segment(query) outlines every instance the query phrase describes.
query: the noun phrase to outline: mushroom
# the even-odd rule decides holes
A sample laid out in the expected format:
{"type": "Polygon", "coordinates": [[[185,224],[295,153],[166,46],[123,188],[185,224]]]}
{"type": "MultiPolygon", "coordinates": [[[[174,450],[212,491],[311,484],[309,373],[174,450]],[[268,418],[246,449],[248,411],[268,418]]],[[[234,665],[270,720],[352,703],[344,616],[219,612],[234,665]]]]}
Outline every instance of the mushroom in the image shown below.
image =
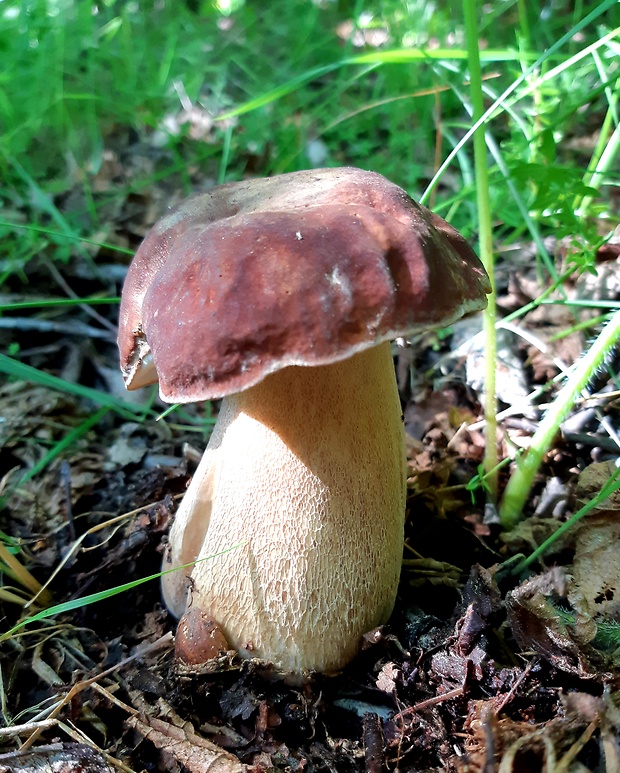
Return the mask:
{"type": "Polygon", "coordinates": [[[388,620],[395,602],[402,558],[406,488],[404,433],[390,345],[393,338],[449,324],[465,313],[485,307],[490,282],[478,258],[458,232],[381,175],[352,168],[305,171],[225,185],[189,199],[154,226],[139,249],[129,269],[122,297],[118,338],[122,371],[129,390],[158,380],[162,400],[183,403],[223,398],[216,426],[172,526],[164,569],[183,567],[162,577],[163,595],[170,612],[180,618],[190,605],[218,623],[229,643],[241,653],[270,660],[284,671],[336,673],[357,653],[363,633],[388,620]]]}

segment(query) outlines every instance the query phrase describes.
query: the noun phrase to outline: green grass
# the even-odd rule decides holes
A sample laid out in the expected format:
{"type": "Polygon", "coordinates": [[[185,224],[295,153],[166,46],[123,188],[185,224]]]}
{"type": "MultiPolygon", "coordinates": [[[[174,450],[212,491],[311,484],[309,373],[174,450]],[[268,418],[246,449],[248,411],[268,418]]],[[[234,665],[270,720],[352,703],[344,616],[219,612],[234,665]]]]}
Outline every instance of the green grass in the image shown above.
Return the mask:
{"type": "MultiPolygon", "coordinates": [[[[5,61],[11,61],[20,76],[0,79],[0,109],[5,129],[0,145],[6,179],[29,175],[46,195],[66,183],[67,153],[84,174],[81,184],[88,190],[90,177],[100,169],[109,136],[120,127],[131,127],[146,137],[159,127],[166,112],[180,109],[180,93],[201,104],[214,119],[238,116],[232,134],[228,177],[243,174],[244,153],[266,154],[265,173],[306,166],[305,141],[321,136],[328,146],[331,163],[363,162],[415,190],[432,168],[435,149],[437,106],[441,112],[441,129],[459,130],[469,121],[457,94],[444,93],[438,106],[433,94],[413,100],[404,99],[361,112],[329,129],[335,120],[365,106],[450,82],[462,89],[467,79],[467,56],[459,3],[357,3],[357,22],[363,26],[364,13],[373,15],[371,26],[388,29],[391,39],[382,49],[360,52],[334,34],[338,24],[349,18],[356,8],[320,7],[299,0],[265,7],[260,14],[244,3],[228,18],[204,2],[199,15],[189,11],[183,3],[160,2],[155,8],[120,2],[101,3],[97,14],[91,13],[90,3],[60,1],[5,3],[0,43],[5,61]],[[233,24],[227,32],[219,28],[226,19],[233,24]]],[[[591,98],[591,82],[602,80],[592,56],[547,78],[590,45],[595,45],[606,30],[604,8],[610,16],[611,2],[598,3],[585,26],[587,46],[570,42],[583,20],[567,18],[560,3],[545,24],[527,24],[528,37],[523,39],[517,4],[504,1],[480,18],[480,37],[492,30],[493,49],[482,49],[484,73],[498,94],[514,85],[512,98],[522,123],[503,129],[515,142],[531,144],[556,116],[559,103],[568,115],[591,98]],[[536,60],[537,64],[527,79],[521,76],[536,60]],[[554,50],[557,41],[568,36],[566,43],[554,50]]],[[[219,167],[226,120],[215,121],[211,144],[188,140],[186,134],[169,138],[170,160],[166,171],[178,171],[182,163],[199,162],[206,168],[219,167]]],[[[600,67],[613,74],[612,52],[604,47],[598,51],[600,67]]],[[[96,196],[90,214],[97,217],[96,196]]]]}
{"type": "MultiPolygon", "coordinates": [[[[145,2],[70,0],[4,0],[0,5],[0,57],[9,64],[0,75],[0,316],[77,319],[86,306],[113,320],[118,299],[111,282],[65,299],[61,285],[36,286],[41,264],[53,266],[61,275],[75,262],[89,266],[94,278],[101,263],[127,263],[139,238],[118,214],[133,196],[146,209],[154,192],[190,191],[208,184],[311,167],[310,148],[321,150],[325,166],[352,165],[381,172],[453,223],[479,250],[490,273],[506,246],[534,243],[542,295],[503,319],[510,322],[547,303],[565,303],[574,313],[574,329],[588,325],[593,343],[566,382],[550,385],[549,405],[529,453],[498,461],[493,447],[466,487],[479,507],[486,493],[495,502],[497,479],[513,468],[505,499],[497,503],[507,530],[529,509],[531,491],[560,423],[620,337],[617,303],[594,302],[597,319],[581,315],[591,301],[565,300],[565,289],[580,273],[595,271],[597,250],[618,223],[610,191],[617,185],[620,144],[620,6],[613,0],[585,4],[559,0],[544,5],[515,0],[481,4],[471,0],[395,0],[319,2],[296,0],[257,4],[235,0],[227,7],[206,0],[145,2]],[[358,36],[384,30],[388,36],[382,45],[359,47],[337,33],[347,21],[358,36]],[[573,250],[562,264],[545,245],[549,235],[569,240],[573,250]],[[202,122],[202,135],[192,136],[198,125],[182,120],[189,107],[202,122]],[[121,168],[113,178],[108,166],[121,168]]],[[[80,416],[49,439],[32,437],[28,464],[2,481],[0,506],[11,505],[12,492],[85,444],[100,425],[163,420],[169,432],[197,432],[203,441],[214,421],[177,406],[158,414],[151,402],[141,407],[92,386],[70,382],[50,372],[0,329],[0,375],[71,395],[80,404],[80,416]]],[[[77,537],[43,587],[30,573],[17,539],[0,533],[0,598],[11,611],[0,640],[40,636],[31,624],[66,614],[159,578],[160,572],[70,602],[51,597],[60,572],[94,534],[110,524],[98,522],[77,537]]],[[[515,574],[530,571],[553,542],[620,486],[617,476],[530,556],[513,560],[515,574]]],[[[494,437],[493,367],[487,372],[487,436],[494,437]]],[[[112,341],[96,345],[97,355],[115,366],[112,341]]],[[[492,342],[494,325],[488,316],[486,338],[492,342]]]]}
{"type": "Polygon", "coordinates": [[[596,508],[604,504],[614,493],[620,489],[620,470],[617,470],[606,482],[594,497],[576,512],[526,558],[520,558],[511,569],[511,573],[518,575],[532,565],[552,547],[564,534],[573,529],[578,522],[596,508]]]}
{"type": "MultiPolygon", "coordinates": [[[[2,299],[0,314],[49,312],[52,307],[71,315],[76,299],[34,299],[29,284],[33,261],[44,259],[61,268],[71,260],[126,262],[129,249],[116,245],[113,211],[128,197],[165,186],[188,193],[204,180],[223,182],[250,174],[265,175],[309,167],[309,147],[320,148],[326,165],[350,164],[382,172],[443,215],[473,241],[480,238],[489,269],[491,247],[533,241],[541,283],[553,282],[560,299],[566,277],[593,270],[596,250],[616,225],[609,192],[618,183],[620,48],[620,11],[614,0],[585,5],[562,0],[545,6],[505,0],[482,7],[477,3],[409,1],[315,3],[304,0],[267,4],[194,2],[135,3],[105,0],[97,4],[74,0],[6,0],[0,6],[0,56],[12,66],[0,74],[0,288],[9,295],[29,294],[26,299],[2,299]],[[544,245],[548,235],[571,238],[574,248],[568,266],[559,266],[544,245]],[[337,31],[347,22],[358,36],[385,30],[384,44],[359,48],[337,31]],[[197,139],[179,114],[191,106],[208,126],[197,139]],[[122,170],[121,178],[101,189],[109,152],[115,153],[122,170]],[[480,73],[475,72],[475,38],[480,38],[480,73]],[[80,203],[67,207],[69,193],[80,203]],[[463,22],[468,8],[469,36],[463,22]],[[138,156],[153,163],[133,163],[138,156]]],[[[95,402],[102,417],[110,411],[126,421],[153,415],[98,390],[67,383],[28,364],[15,346],[0,356],[0,370],[7,377],[29,380],[95,402]]],[[[82,303],[103,304],[115,299],[88,297],[82,303]]],[[[73,437],[71,433],[55,453],[65,453],[73,437]]]]}
{"type": "Polygon", "coordinates": [[[517,460],[515,469],[505,489],[500,510],[500,517],[505,528],[514,527],[519,520],[536,475],[542,463],[545,454],[549,449],[559,430],[561,422],[567,417],[570,410],[611,352],[620,343],[620,311],[617,311],[607,323],[597,338],[591,345],[581,361],[577,363],[567,377],[564,385],[548,408],[533,437],[529,448],[522,459],[517,460]]]}
{"type": "MultiPolygon", "coordinates": [[[[210,560],[240,547],[245,543],[238,543],[212,555],[197,559],[190,563],[178,566],[173,569],[165,570],[123,584],[111,587],[105,590],[51,606],[26,616],[8,630],[0,634],[0,642],[6,641],[20,631],[26,626],[36,622],[63,614],[110,598],[133,589],[145,583],[155,580],[160,580],[163,575],[193,567],[196,563],[210,560]]],[[[35,584],[30,590],[34,592],[40,592],[35,584]]],[[[50,598],[48,593],[48,604],[50,598]]]]}
{"type": "Polygon", "coordinates": [[[485,429],[485,450],[484,467],[488,477],[487,483],[490,502],[494,505],[497,499],[497,471],[499,460],[497,437],[497,418],[496,375],[497,341],[495,329],[497,315],[495,283],[495,267],[491,205],[489,190],[489,174],[484,116],[485,111],[479,45],[478,9],[475,0],[464,0],[463,5],[464,10],[470,79],[471,107],[470,113],[476,129],[472,138],[473,143],[479,229],[479,256],[491,280],[491,289],[486,308],[483,313],[483,329],[485,344],[484,405],[485,429]]]}

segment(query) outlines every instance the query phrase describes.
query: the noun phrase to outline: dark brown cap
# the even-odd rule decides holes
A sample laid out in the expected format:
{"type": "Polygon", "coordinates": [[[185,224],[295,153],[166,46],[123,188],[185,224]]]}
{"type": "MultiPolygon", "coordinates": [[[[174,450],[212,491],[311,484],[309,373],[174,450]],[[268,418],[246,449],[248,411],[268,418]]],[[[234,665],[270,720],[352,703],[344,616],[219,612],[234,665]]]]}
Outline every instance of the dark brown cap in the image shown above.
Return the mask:
{"type": "Polygon", "coordinates": [[[123,373],[129,389],[159,380],[162,399],[172,402],[188,402],[222,397],[246,389],[273,372],[291,365],[311,366],[333,363],[387,340],[419,330],[447,325],[467,312],[483,308],[491,285],[480,261],[461,235],[441,218],[414,202],[403,190],[380,175],[353,167],[296,172],[271,178],[227,184],[190,199],[158,223],[147,236],[130,266],[121,304],[118,340],[123,373]]]}

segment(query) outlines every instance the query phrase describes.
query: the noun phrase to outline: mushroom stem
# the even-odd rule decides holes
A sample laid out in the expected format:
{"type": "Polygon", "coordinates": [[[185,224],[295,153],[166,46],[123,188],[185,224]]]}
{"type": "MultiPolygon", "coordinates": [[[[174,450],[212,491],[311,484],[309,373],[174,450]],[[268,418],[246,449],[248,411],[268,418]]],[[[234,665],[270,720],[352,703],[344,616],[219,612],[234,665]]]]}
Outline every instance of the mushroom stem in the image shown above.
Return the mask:
{"type": "Polygon", "coordinates": [[[328,673],[341,669],[358,651],[362,634],[387,620],[395,602],[402,556],[405,501],[405,453],[401,412],[389,343],[383,343],[340,362],[314,368],[291,366],[272,374],[251,389],[225,398],[210,442],[177,515],[170,534],[170,567],[209,557],[242,542],[240,547],[194,565],[189,588],[183,569],[163,576],[164,600],[173,613],[180,616],[188,606],[197,607],[220,624],[228,641],[243,654],[269,659],[288,672],[315,670],[328,673]]]}

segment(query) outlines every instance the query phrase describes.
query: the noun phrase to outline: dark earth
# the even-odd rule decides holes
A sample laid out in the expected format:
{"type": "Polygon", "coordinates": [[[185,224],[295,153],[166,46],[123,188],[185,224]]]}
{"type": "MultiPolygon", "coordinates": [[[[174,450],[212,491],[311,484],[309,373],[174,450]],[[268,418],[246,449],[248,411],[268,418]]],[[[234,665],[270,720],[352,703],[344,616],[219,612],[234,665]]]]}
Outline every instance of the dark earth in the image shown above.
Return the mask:
{"type": "MultiPolygon", "coordinates": [[[[620,498],[609,499],[557,540],[541,559],[521,569],[516,556],[527,556],[599,490],[613,472],[618,448],[604,424],[619,426],[614,357],[589,390],[601,399],[576,407],[547,456],[523,521],[510,533],[503,532],[478,476],[484,448],[482,430],[465,428],[481,418],[475,358],[457,349],[461,337],[479,329],[479,321],[468,320],[441,335],[430,333],[394,350],[408,438],[409,489],[406,543],[398,602],[389,624],[366,634],[360,654],[338,677],[311,675],[303,686],[292,686],[267,663],[241,660],[232,651],[190,668],[174,657],[175,622],[162,606],[157,577],[118,593],[30,623],[3,637],[0,655],[2,682],[0,771],[335,771],[620,771],[620,558],[617,551],[620,498]]],[[[217,404],[187,406],[156,421],[166,407],[148,390],[133,409],[108,407],[103,394],[125,399],[115,349],[116,304],[19,309],[3,314],[2,349],[36,370],[5,378],[1,388],[1,526],[4,542],[38,582],[49,582],[51,598],[23,607],[35,592],[5,573],[5,590],[18,587],[19,604],[2,595],[3,632],[41,608],[99,593],[158,574],[171,520],[206,442],[217,404]],[[75,384],[97,390],[94,401],[72,389],[75,384]],[[45,386],[35,374],[42,371],[63,380],[45,386]]],[[[147,194],[135,193],[109,206],[110,229],[101,237],[109,246],[76,248],[61,266],[44,252],[28,264],[27,293],[21,280],[4,283],[4,303],[63,297],[118,297],[130,255],[113,247],[134,251],[147,229],[178,196],[170,179],[147,194]]],[[[554,358],[574,362],[586,344],[582,333],[560,338],[550,354],[513,335],[507,345],[506,384],[520,383],[528,393],[559,373],[554,358]]],[[[499,307],[506,314],[542,292],[529,244],[521,244],[499,265],[499,307]]],[[[599,280],[579,278],[566,286],[576,296],[618,299],[618,248],[609,245],[598,254],[599,280]]],[[[518,322],[546,341],[569,326],[563,307],[539,306],[518,322]]],[[[500,450],[507,456],[515,439],[528,439],[538,424],[539,408],[504,417],[500,450]]],[[[570,246],[553,240],[548,245],[560,270],[570,257],[570,246]]],[[[80,209],[79,190],[71,189],[57,198],[60,209],[80,209]]],[[[508,389],[500,394],[502,410],[518,400],[508,389]]],[[[207,189],[213,181],[200,179],[196,188],[207,189]]],[[[501,468],[500,491],[510,470],[501,468]]]]}

